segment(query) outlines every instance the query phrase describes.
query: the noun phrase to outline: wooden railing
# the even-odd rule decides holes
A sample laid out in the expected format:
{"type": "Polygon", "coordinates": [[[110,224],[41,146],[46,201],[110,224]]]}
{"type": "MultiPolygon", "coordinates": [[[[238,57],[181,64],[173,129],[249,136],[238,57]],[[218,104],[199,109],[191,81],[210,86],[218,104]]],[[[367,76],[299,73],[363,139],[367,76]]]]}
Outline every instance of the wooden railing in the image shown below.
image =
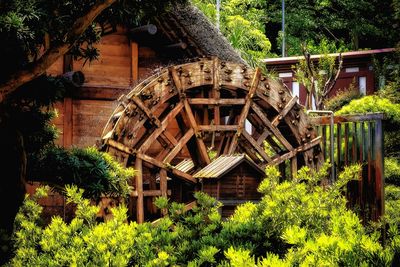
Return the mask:
{"type": "Polygon", "coordinates": [[[335,179],[340,172],[346,166],[359,162],[362,166],[362,178],[358,181],[353,181],[348,184],[347,193],[346,193],[350,206],[360,211],[360,216],[364,222],[371,220],[376,221],[384,214],[384,191],[383,136],[382,125],[383,113],[370,113],[372,114],[356,115],[334,116],[333,139],[335,143],[331,144],[330,116],[311,117],[311,122],[316,126],[321,137],[321,146],[326,159],[330,159],[333,148],[333,164],[335,171],[335,179]]]}

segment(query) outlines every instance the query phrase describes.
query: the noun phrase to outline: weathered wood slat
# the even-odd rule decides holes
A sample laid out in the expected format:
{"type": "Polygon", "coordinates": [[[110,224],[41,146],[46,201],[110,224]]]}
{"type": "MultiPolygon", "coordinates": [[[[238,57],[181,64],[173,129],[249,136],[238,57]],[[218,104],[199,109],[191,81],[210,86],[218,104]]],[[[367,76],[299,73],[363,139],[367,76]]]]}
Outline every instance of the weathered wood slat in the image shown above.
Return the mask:
{"type": "Polygon", "coordinates": [[[261,120],[263,122],[264,126],[268,128],[278,140],[278,141],[282,143],[282,144],[287,150],[291,150],[293,149],[292,145],[288,142],[281,132],[275,127],[272,124],[262,110],[256,103],[252,103],[251,106],[253,110],[261,120]]]}
{"type": "MultiPolygon", "coordinates": [[[[144,190],[143,192],[143,196],[146,197],[151,197],[162,196],[162,190],[144,190]]],[[[135,191],[132,191],[130,195],[132,197],[138,197],[138,193],[135,189],[135,191]]],[[[167,192],[166,196],[169,195],[171,195],[171,190],[167,190],[166,192],[167,192]]]]}
{"type": "Polygon", "coordinates": [[[200,135],[199,128],[196,121],[189,103],[188,103],[187,99],[183,99],[185,109],[190,125],[194,131],[194,133],[196,137],[196,141],[200,158],[201,161],[204,166],[210,163],[211,162],[207,152],[207,149],[205,145],[203,140],[200,135]]]}
{"type": "MultiPolygon", "coordinates": [[[[220,79],[219,62],[218,58],[214,58],[213,61],[213,82],[212,95],[214,99],[218,101],[220,98],[220,79]]],[[[214,108],[214,124],[219,125],[221,124],[220,119],[220,107],[217,105],[215,105],[214,108]]]]}
{"type": "MultiPolygon", "coordinates": [[[[351,122],[372,121],[377,120],[381,120],[385,117],[383,113],[368,113],[366,114],[361,114],[343,115],[335,116],[334,118],[334,122],[335,124],[340,123],[351,122]]],[[[322,116],[318,117],[310,117],[310,120],[312,124],[319,125],[329,125],[330,123],[330,116],[322,116]]]]}
{"type": "Polygon", "coordinates": [[[149,108],[136,96],[135,96],[130,99],[135,103],[135,104],[147,117],[152,122],[158,127],[160,127],[161,124],[159,120],[153,114],[149,108]]]}
{"type": "Polygon", "coordinates": [[[277,126],[279,124],[283,117],[285,117],[287,114],[294,106],[297,102],[298,101],[298,97],[296,96],[294,96],[287,104],[282,110],[272,121],[272,125],[277,126]]]}
{"type": "Polygon", "coordinates": [[[173,168],[174,167],[169,167],[165,164],[164,163],[153,158],[147,155],[141,153],[137,153],[139,154],[136,154],[136,157],[143,159],[142,160],[147,162],[156,167],[165,169],[166,171],[171,173],[177,177],[178,178],[187,182],[193,183],[197,183],[197,181],[196,179],[192,177],[192,175],[186,173],[173,168]]]}
{"type": "MultiPolygon", "coordinates": [[[[240,99],[234,98],[230,99],[228,98],[224,99],[204,98],[192,98],[188,99],[189,104],[196,105],[244,105],[246,101],[244,98],[238,98],[240,99]]],[[[218,125],[217,123],[214,124],[218,125]]]]}
{"type": "Polygon", "coordinates": [[[169,154],[165,157],[163,162],[166,163],[170,163],[182,149],[193,135],[194,135],[194,131],[192,128],[188,130],[188,131],[179,141],[174,147],[169,154]]]}
{"type": "Polygon", "coordinates": [[[266,154],[264,150],[257,142],[254,138],[245,131],[243,131],[242,134],[244,138],[248,141],[257,152],[266,162],[270,162],[271,160],[271,158],[266,154]]]}
{"type": "Polygon", "coordinates": [[[128,154],[134,154],[134,150],[132,148],[128,147],[125,145],[117,141],[111,139],[107,139],[105,143],[111,147],[118,149],[120,151],[124,152],[128,154]]]}
{"type": "Polygon", "coordinates": [[[229,148],[229,154],[233,154],[235,150],[237,145],[238,139],[242,132],[244,127],[245,121],[247,117],[250,107],[253,101],[252,100],[258,86],[261,74],[261,69],[257,68],[254,73],[251,85],[248,93],[246,96],[246,102],[243,108],[239,117],[238,124],[238,129],[237,134],[234,135],[231,141],[229,148]]]}
{"type": "Polygon", "coordinates": [[[144,221],[144,201],[143,196],[144,198],[143,191],[143,174],[142,163],[142,159],[138,157],[136,157],[135,164],[136,175],[135,180],[135,189],[137,193],[136,206],[136,219],[138,223],[143,223],[144,221]]]}
{"type": "Polygon", "coordinates": [[[238,125],[199,125],[199,130],[208,132],[221,131],[237,131],[238,127],[238,125]]]}
{"type": "Polygon", "coordinates": [[[180,101],[164,119],[161,123],[161,126],[155,130],[153,132],[140,147],[140,151],[144,153],[147,151],[157,138],[167,127],[170,121],[175,118],[178,113],[182,110],[183,106],[183,105],[180,101]]]}
{"type": "Polygon", "coordinates": [[[297,155],[298,153],[306,151],[312,148],[320,143],[320,141],[321,137],[317,137],[309,142],[300,146],[293,150],[289,152],[277,157],[278,158],[274,158],[266,165],[277,165],[285,161],[286,160],[290,159],[297,155]]]}

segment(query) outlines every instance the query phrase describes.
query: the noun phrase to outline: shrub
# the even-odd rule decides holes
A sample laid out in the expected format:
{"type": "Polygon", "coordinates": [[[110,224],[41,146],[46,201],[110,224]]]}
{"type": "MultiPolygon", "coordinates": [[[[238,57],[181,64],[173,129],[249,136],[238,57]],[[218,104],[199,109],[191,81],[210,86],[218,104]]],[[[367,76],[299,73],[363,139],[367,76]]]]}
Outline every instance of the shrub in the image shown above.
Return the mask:
{"type": "Polygon", "coordinates": [[[400,163],[398,159],[396,158],[390,157],[386,157],[384,163],[384,170],[385,182],[391,184],[398,186],[400,186],[400,163]]]}
{"type": "Polygon", "coordinates": [[[94,199],[98,198],[102,195],[117,197],[121,196],[125,197],[129,195],[130,189],[128,182],[135,174],[133,168],[126,168],[112,158],[112,156],[104,152],[100,152],[96,148],[92,147],[84,149],[74,148],[70,150],[66,150],[58,147],[49,147],[34,161],[35,165],[29,164],[31,180],[44,182],[62,188],[67,184],[74,184],[84,189],[85,197],[94,199]]]}
{"type": "MultiPolygon", "coordinates": [[[[393,224],[397,219],[390,222],[386,247],[379,242],[381,229],[371,232],[364,228],[356,214],[346,208],[346,201],[342,194],[349,180],[357,179],[360,172],[360,166],[347,167],[334,184],[322,186],[318,185],[326,174],[329,166],[325,165],[319,173],[306,168],[301,169],[294,180],[279,182],[280,174],[274,166],[266,169],[267,178],[260,184],[259,191],[264,195],[259,203],[247,203],[240,206],[228,220],[222,221],[218,211],[221,203],[201,192],[194,194],[198,204],[190,211],[185,211],[183,204],[171,203],[165,198],[157,198],[156,205],[160,208],[168,210],[168,215],[151,224],[147,223],[139,225],[134,222],[126,222],[126,208],[123,206],[113,209],[114,218],[104,223],[95,222],[94,217],[98,208],[90,205],[88,200],[82,198],[83,192],[75,187],[67,187],[68,200],[77,204],[76,218],[68,224],[56,217],[44,228],[40,226],[39,217],[41,208],[32,199],[27,198],[17,218],[15,237],[15,256],[10,263],[14,266],[53,266],[57,265],[90,266],[279,266],[311,265],[316,266],[389,266],[396,252],[400,251],[400,241],[398,225],[393,224]]],[[[399,206],[393,206],[393,212],[398,211],[399,206]]],[[[400,193],[395,191],[396,199],[400,193]]],[[[42,189],[37,192],[43,194],[42,189]]]]}
{"type": "Polygon", "coordinates": [[[326,110],[338,111],[339,110],[344,106],[350,103],[352,100],[361,98],[362,96],[354,87],[353,82],[348,89],[338,91],[336,95],[327,100],[324,104],[326,110]]]}

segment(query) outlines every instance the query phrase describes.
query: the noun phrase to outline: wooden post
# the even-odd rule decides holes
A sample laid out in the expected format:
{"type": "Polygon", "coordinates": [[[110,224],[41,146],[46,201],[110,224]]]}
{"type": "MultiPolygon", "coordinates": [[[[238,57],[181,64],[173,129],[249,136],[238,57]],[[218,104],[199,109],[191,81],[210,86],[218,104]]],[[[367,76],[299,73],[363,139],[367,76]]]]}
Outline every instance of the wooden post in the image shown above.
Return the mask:
{"type": "MultiPolygon", "coordinates": [[[[166,198],[167,196],[167,171],[165,169],[161,169],[160,172],[160,184],[161,196],[166,198]]],[[[166,209],[162,209],[161,212],[164,217],[167,213],[167,211],[166,209]]]]}
{"type": "Polygon", "coordinates": [[[71,147],[72,143],[73,131],[73,106],[72,99],[73,98],[67,97],[65,98],[64,99],[64,106],[63,127],[63,145],[66,149],[67,148],[71,147]]]}
{"type": "Polygon", "coordinates": [[[138,80],[139,76],[138,57],[138,43],[130,41],[131,51],[131,75],[132,83],[137,80],[138,80]]]}
{"type": "Polygon", "coordinates": [[[383,216],[385,212],[384,205],[384,163],[383,158],[384,160],[383,153],[383,137],[382,122],[380,119],[376,121],[375,130],[375,169],[375,193],[376,199],[375,197],[376,213],[376,220],[383,216]]]}
{"type": "Polygon", "coordinates": [[[143,177],[142,160],[140,157],[136,157],[135,166],[135,168],[137,172],[135,181],[137,196],[137,203],[136,207],[137,217],[136,219],[138,223],[143,223],[144,221],[144,206],[143,185],[143,177]]]}

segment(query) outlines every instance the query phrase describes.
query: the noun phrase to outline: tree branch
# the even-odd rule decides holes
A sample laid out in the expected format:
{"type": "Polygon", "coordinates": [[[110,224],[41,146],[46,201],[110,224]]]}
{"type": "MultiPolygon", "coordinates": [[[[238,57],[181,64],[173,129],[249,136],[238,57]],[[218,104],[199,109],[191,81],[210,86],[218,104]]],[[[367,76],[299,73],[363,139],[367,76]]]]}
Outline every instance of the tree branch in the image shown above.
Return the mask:
{"type": "Polygon", "coordinates": [[[55,45],[47,50],[43,56],[24,69],[15,72],[7,81],[0,85],[0,102],[4,101],[5,98],[19,87],[43,74],[55,61],[69,51],[69,50],[88,27],[101,12],[115,2],[117,0],[98,0],[86,14],[76,20],[72,26],[70,31],[65,36],[65,41],[55,45]]]}
{"type": "Polygon", "coordinates": [[[324,88],[324,92],[323,96],[326,97],[330,92],[333,88],[336,83],[337,80],[339,76],[342,69],[343,63],[342,54],[340,53],[338,57],[339,65],[335,76],[333,80],[329,82],[331,83],[329,85],[325,90],[324,88]]]}

